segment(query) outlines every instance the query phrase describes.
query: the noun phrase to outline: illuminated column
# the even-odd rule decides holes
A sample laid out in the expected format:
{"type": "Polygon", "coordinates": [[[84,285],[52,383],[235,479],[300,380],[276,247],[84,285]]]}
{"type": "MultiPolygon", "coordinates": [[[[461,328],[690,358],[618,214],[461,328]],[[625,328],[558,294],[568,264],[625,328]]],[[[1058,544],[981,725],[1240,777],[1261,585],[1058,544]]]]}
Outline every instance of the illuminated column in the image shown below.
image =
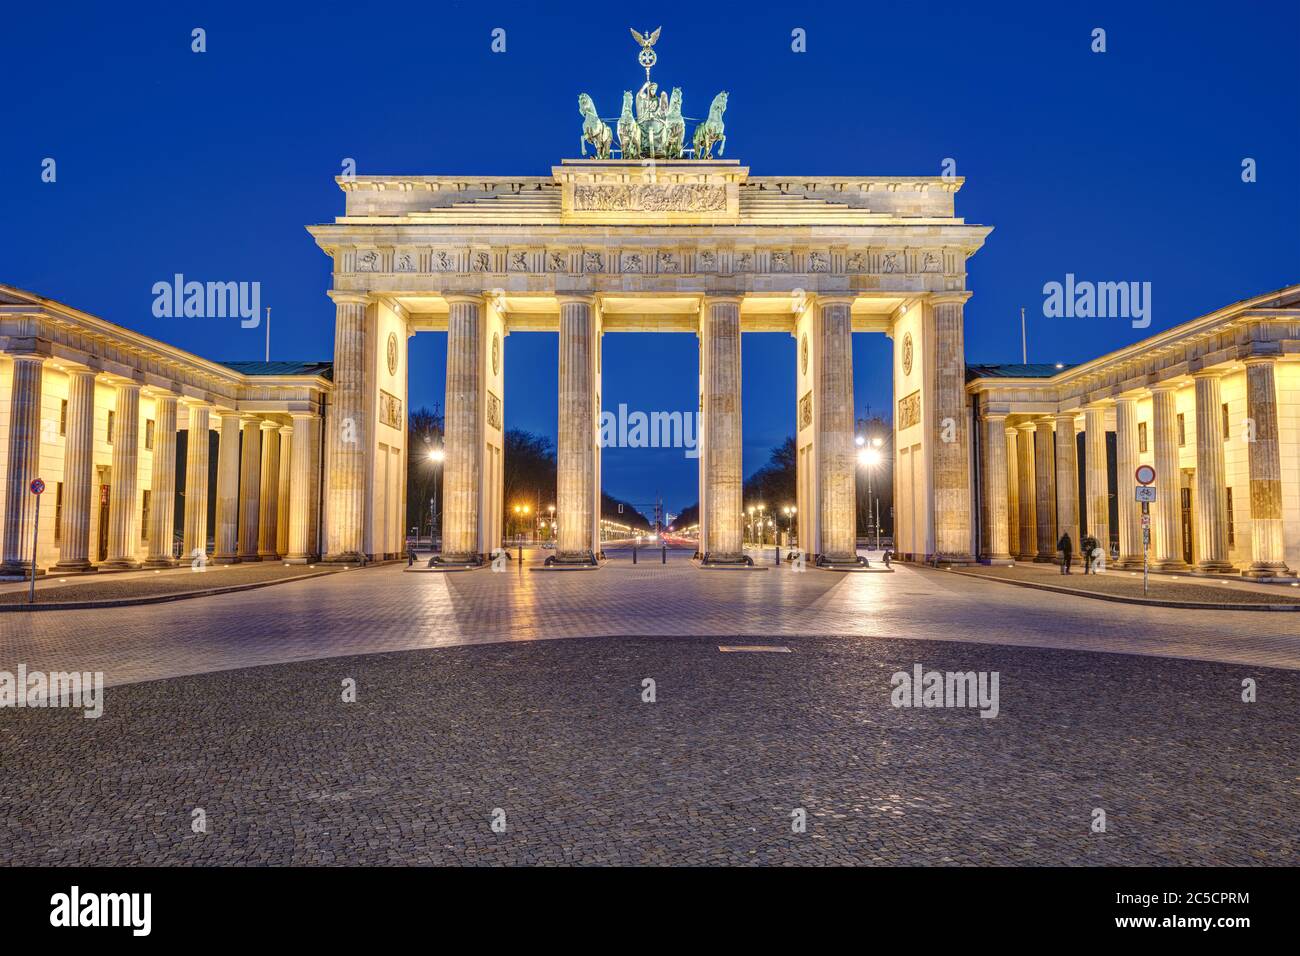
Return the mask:
{"type": "Polygon", "coordinates": [[[1105,420],[1106,402],[1094,402],[1085,406],[1085,453],[1086,473],[1085,478],[1087,533],[1096,539],[1104,555],[1109,555],[1109,508],[1108,469],[1105,420]]]}
{"type": "MultiPolygon", "coordinates": [[[[932,465],[933,469],[935,545],[938,560],[953,563],[972,563],[972,537],[968,429],[966,407],[963,316],[964,302],[970,293],[960,293],[947,296],[937,296],[933,303],[935,341],[933,378],[936,440],[933,445],[932,465]]],[[[851,353],[851,343],[846,335],[844,350],[851,353]]],[[[849,382],[850,414],[852,386],[849,382]]]]}
{"type": "Polygon", "coordinates": [[[29,487],[31,481],[38,476],[43,357],[38,355],[14,354],[9,415],[8,454],[5,471],[6,475],[2,573],[6,575],[30,574],[31,564],[28,550],[32,545],[32,532],[36,503],[29,487]]]}
{"type": "Polygon", "coordinates": [[[201,555],[207,554],[207,522],[210,410],[206,404],[188,404],[187,464],[184,519],[183,560],[195,561],[195,550],[201,555]]]}
{"type": "Polygon", "coordinates": [[[1276,356],[1253,356],[1246,359],[1247,427],[1253,429],[1253,437],[1248,431],[1248,463],[1250,486],[1252,564],[1241,573],[1251,577],[1287,576],[1291,573],[1284,560],[1282,485],[1275,376],[1276,356]]]}
{"type": "Polygon", "coordinates": [[[276,533],[274,548],[278,556],[286,556],[289,552],[291,497],[293,492],[292,475],[292,451],[294,428],[290,425],[281,427],[279,435],[279,469],[277,495],[277,512],[275,521],[276,533]]]}
{"type": "Polygon", "coordinates": [[[258,553],[260,508],[261,452],[261,420],[252,414],[241,418],[242,430],[238,517],[238,557],[241,562],[255,562],[260,560],[258,553]]]}
{"type": "Polygon", "coordinates": [[[286,559],[291,563],[308,563],[318,556],[317,531],[317,517],[319,513],[319,418],[309,413],[293,413],[292,464],[289,528],[290,537],[286,559]]]}
{"type": "Polygon", "coordinates": [[[109,524],[108,557],[102,566],[107,569],[134,569],[141,566],[135,559],[136,547],[136,507],[137,499],[140,385],[133,383],[121,383],[116,386],[109,524]]]}
{"type": "Polygon", "coordinates": [[[365,476],[367,443],[372,440],[366,412],[369,402],[365,349],[368,295],[336,291],[329,293],[336,304],[336,317],[333,402],[328,428],[329,464],[326,486],[329,498],[327,548],[325,561],[337,563],[360,563],[363,559],[365,476]]]}
{"type": "Polygon", "coordinates": [[[704,492],[707,497],[706,516],[700,548],[706,562],[731,563],[743,560],[741,388],[740,298],[725,297],[707,299],[701,327],[700,346],[703,353],[705,433],[707,437],[700,465],[704,472],[704,492]]]}
{"type": "Polygon", "coordinates": [[[1074,412],[1058,413],[1054,418],[1055,429],[1054,440],[1055,453],[1056,515],[1056,532],[1058,539],[1063,534],[1068,534],[1076,552],[1080,549],[1080,536],[1078,518],[1078,470],[1074,412]]]}
{"type": "MultiPolygon", "coordinates": [[[[848,563],[857,561],[856,534],[856,460],[851,327],[851,298],[837,299],[819,299],[818,352],[814,386],[817,415],[817,457],[820,513],[819,520],[820,544],[815,546],[822,559],[831,562],[848,563]]],[[[737,403],[735,422],[736,464],[740,462],[740,409],[737,403]]],[[[737,342],[736,363],[736,397],[739,404],[739,346],[737,342]]],[[[740,511],[737,507],[735,520],[739,531],[740,511]]],[[[738,488],[735,500],[739,506],[741,492],[738,488]]]]}
{"type": "Polygon", "coordinates": [[[1034,438],[1035,426],[1031,423],[1023,423],[1018,426],[1017,449],[1019,524],[1019,551],[1016,556],[1017,560],[1032,561],[1037,557],[1037,540],[1036,461],[1034,451],[1034,438]]]}
{"type": "Polygon", "coordinates": [[[280,424],[274,421],[264,420],[260,423],[261,433],[261,449],[258,532],[258,560],[278,561],[280,555],[276,548],[278,535],[277,524],[279,508],[280,452],[280,424]]]}
{"type": "Polygon", "coordinates": [[[1011,557],[1008,542],[1008,471],[1006,426],[1007,414],[985,412],[982,419],[985,425],[984,438],[981,444],[983,455],[983,491],[984,507],[982,516],[984,531],[984,562],[992,564],[1010,563],[1011,557]]]}
{"type": "Polygon", "coordinates": [[[217,487],[215,520],[214,561],[220,564],[237,563],[239,510],[240,456],[240,416],[234,412],[224,412],[219,415],[220,429],[218,452],[217,487]]]}
{"type": "Polygon", "coordinates": [[[157,395],[155,399],[155,421],[151,479],[149,543],[146,567],[171,567],[176,565],[173,554],[176,472],[177,397],[172,395],[157,395]]]}
{"type": "Polygon", "coordinates": [[[1054,510],[1056,494],[1054,468],[1055,464],[1054,445],[1055,441],[1052,422],[1044,416],[1035,423],[1034,445],[1035,449],[1035,478],[1037,545],[1036,561],[1048,563],[1055,561],[1056,527],[1054,510]]]}
{"type": "Polygon", "coordinates": [[[559,563],[590,563],[599,547],[593,539],[593,515],[599,497],[595,485],[597,427],[595,387],[595,351],[598,346],[594,298],[590,296],[562,296],[560,301],[559,352],[559,415],[558,420],[556,520],[558,524],[556,558],[559,563]]]}
{"type": "Polygon", "coordinates": [[[1152,523],[1156,531],[1153,542],[1155,555],[1153,566],[1162,570],[1179,570],[1188,568],[1182,556],[1179,520],[1180,516],[1180,476],[1178,459],[1176,397],[1177,387],[1171,383],[1158,383],[1152,387],[1153,404],[1154,464],[1156,475],[1157,500],[1152,505],[1152,523]]]}
{"type": "Polygon", "coordinates": [[[1018,430],[1009,426],[1005,431],[1003,439],[1006,450],[1007,472],[1007,550],[1012,557],[1020,555],[1019,497],[1018,430]]]}
{"type": "Polygon", "coordinates": [[[91,506],[94,492],[93,485],[94,419],[95,373],[88,369],[73,369],[68,371],[69,385],[65,455],[63,507],[59,532],[60,558],[54,569],[62,573],[93,571],[89,556],[91,506]]]}
{"type": "Polygon", "coordinates": [[[1196,511],[1199,551],[1199,559],[1196,566],[1196,572],[1210,574],[1235,571],[1228,557],[1227,526],[1226,471],[1222,422],[1221,370],[1199,371],[1194,375],[1197,454],[1196,486],[1197,504],[1196,511]]]}
{"type": "Polygon", "coordinates": [[[455,295],[446,297],[449,304],[444,448],[443,541],[442,560],[451,563],[464,563],[476,560],[479,555],[479,505],[483,466],[483,410],[480,406],[484,371],[482,350],[483,296],[455,295]]]}
{"type": "Polygon", "coordinates": [[[1139,462],[1137,414],[1137,398],[1131,396],[1117,398],[1116,405],[1117,465],[1119,554],[1118,566],[1136,568],[1143,566],[1143,551],[1140,507],[1130,486],[1136,486],[1135,477],[1139,462]]]}

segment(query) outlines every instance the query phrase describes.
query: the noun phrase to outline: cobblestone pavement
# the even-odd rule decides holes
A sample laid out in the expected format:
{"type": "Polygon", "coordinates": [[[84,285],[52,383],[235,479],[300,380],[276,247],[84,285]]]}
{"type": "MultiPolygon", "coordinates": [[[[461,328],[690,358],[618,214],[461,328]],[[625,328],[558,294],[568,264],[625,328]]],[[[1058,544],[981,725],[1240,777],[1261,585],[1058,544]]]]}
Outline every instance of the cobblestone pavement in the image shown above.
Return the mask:
{"type": "MultiPolygon", "coordinates": [[[[1018,564],[1011,567],[994,567],[976,566],[962,569],[962,573],[979,575],[983,577],[1092,591],[1102,594],[1152,600],[1225,604],[1292,605],[1300,607],[1300,591],[1283,584],[1256,584],[1233,581],[1225,576],[1200,578],[1184,575],[1151,574],[1148,593],[1143,595],[1142,571],[1112,569],[1100,574],[1083,575],[1077,566],[1069,576],[1061,575],[1058,567],[1044,564],[1018,564]]],[[[1294,626],[1300,631],[1300,620],[1294,626]]]]}
{"type": "Polygon", "coordinates": [[[278,665],[111,688],[98,721],[66,710],[0,711],[0,864],[617,863],[630,864],[1296,864],[1300,822],[1295,741],[1300,688],[1292,672],[1202,662],[948,642],[804,636],[785,640],[792,654],[719,654],[717,638],[620,637],[459,647],[278,665]],[[1000,716],[986,720],[970,709],[894,709],[889,676],[916,663],[938,670],[997,670],[1000,716]],[[1239,698],[1242,676],[1259,681],[1259,702],[1246,705],[1239,698]],[[344,679],[356,680],[357,703],[340,701],[344,679]],[[792,812],[807,810],[807,832],[792,833],[792,812]],[[207,833],[191,832],[194,809],[205,812],[207,833]],[[641,702],[646,677],[655,679],[656,703],[641,702]],[[1090,832],[1096,808],[1106,813],[1106,833],[1090,832]],[[505,833],[489,827],[495,810],[504,811],[505,833]]]}
{"type": "MultiPolygon", "coordinates": [[[[173,596],[211,589],[271,583],[345,570],[343,566],[320,564],[310,566],[285,564],[277,561],[230,565],[210,565],[198,573],[188,566],[175,569],[104,573],[64,577],[53,574],[38,578],[35,597],[37,605],[76,602],[133,600],[162,596],[173,596]]],[[[24,582],[6,582],[0,586],[0,605],[24,605],[28,603],[30,581],[24,582]]]]}
{"type": "Polygon", "coordinates": [[[164,604],[101,610],[0,614],[0,669],[103,671],[108,685],[257,665],[357,654],[480,643],[627,634],[790,636],[832,634],[877,638],[935,639],[1181,657],[1300,669],[1300,631],[1294,614],[1166,609],[1118,604],[1015,587],[936,570],[897,566],[893,574],[849,574],[815,570],[699,571],[685,559],[663,564],[612,563],[600,570],[550,573],[514,568],[507,572],[405,573],[401,565],[369,568],[250,591],[164,604]]]}

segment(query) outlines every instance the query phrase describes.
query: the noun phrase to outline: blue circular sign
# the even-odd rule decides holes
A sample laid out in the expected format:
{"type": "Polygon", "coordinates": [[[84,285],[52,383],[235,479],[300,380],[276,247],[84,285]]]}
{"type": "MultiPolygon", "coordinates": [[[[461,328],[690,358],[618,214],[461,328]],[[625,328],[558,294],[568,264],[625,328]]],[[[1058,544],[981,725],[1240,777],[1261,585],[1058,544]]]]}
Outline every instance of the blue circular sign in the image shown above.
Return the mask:
{"type": "Polygon", "coordinates": [[[32,494],[39,495],[43,493],[46,487],[44,481],[40,478],[36,478],[31,481],[29,488],[32,494]]]}

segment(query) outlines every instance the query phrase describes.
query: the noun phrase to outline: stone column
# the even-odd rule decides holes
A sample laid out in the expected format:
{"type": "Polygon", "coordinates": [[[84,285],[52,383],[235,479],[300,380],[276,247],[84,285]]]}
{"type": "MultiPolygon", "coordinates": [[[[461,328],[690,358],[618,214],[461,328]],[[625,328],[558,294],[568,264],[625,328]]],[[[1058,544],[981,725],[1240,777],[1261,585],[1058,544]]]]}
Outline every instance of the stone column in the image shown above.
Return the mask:
{"type": "Polygon", "coordinates": [[[184,521],[183,558],[187,561],[195,560],[195,550],[205,556],[207,548],[207,515],[210,415],[209,406],[201,404],[191,404],[188,409],[187,464],[184,521]]]}
{"type": "Polygon", "coordinates": [[[257,416],[248,415],[241,418],[242,433],[238,517],[238,557],[241,562],[255,562],[260,560],[258,553],[259,537],[261,463],[261,421],[257,416]]]}
{"type": "Polygon", "coordinates": [[[1253,427],[1253,440],[1248,441],[1248,465],[1250,485],[1252,564],[1241,573],[1250,577],[1268,577],[1287,576],[1291,573],[1284,560],[1282,485],[1275,376],[1276,356],[1253,356],[1246,359],[1247,427],[1253,427]]]}
{"type": "Polygon", "coordinates": [[[1004,441],[1006,449],[1007,471],[1007,545],[1009,554],[1014,557],[1022,553],[1019,545],[1020,533],[1018,439],[1018,430],[1012,426],[1005,430],[1004,441]]]}
{"type": "Polygon", "coordinates": [[[1144,564],[1140,507],[1130,486],[1136,486],[1135,476],[1139,463],[1137,412],[1137,398],[1129,396],[1116,399],[1117,437],[1117,460],[1119,567],[1140,568],[1144,564]]]}
{"type": "Polygon", "coordinates": [[[37,477],[41,434],[40,428],[43,356],[14,353],[9,416],[8,452],[6,476],[3,547],[3,562],[0,566],[0,573],[7,575],[25,575],[31,572],[30,550],[37,503],[29,488],[30,482],[37,477]]]}
{"type": "Polygon", "coordinates": [[[317,536],[319,449],[319,421],[316,415],[294,412],[290,486],[293,492],[289,500],[289,542],[285,560],[294,564],[309,563],[318,556],[317,536]]]}
{"type": "Polygon", "coordinates": [[[95,570],[89,558],[91,506],[94,495],[93,481],[95,372],[88,369],[72,369],[68,371],[69,389],[65,451],[63,508],[59,532],[60,544],[60,559],[54,569],[61,573],[75,573],[95,570]]]}
{"type": "Polygon", "coordinates": [[[1227,527],[1226,470],[1222,421],[1221,370],[1205,370],[1195,373],[1197,463],[1196,478],[1196,511],[1199,551],[1196,572],[1208,574],[1230,572],[1235,570],[1228,557],[1227,527]]]}
{"type": "Polygon", "coordinates": [[[1076,554],[1080,548],[1077,451],[1074,412],[1057,413],[1054,419],[1055,431],[1054,438],[1055,456],[1056,532],[1058,540],[1062,534],[1069,534],[1076,554]]]}
{"type": "Polygon", "coordinates": [[[363,561],[365,475],[368,444],[372,439],[366,412],[368,405],[365,345],[368,295],[338,291],[329,293],[336,304],[333,406],[329,422],[329,472],[326,479],[330,505],[328,514],[329,526],[326,561],[337,563],[359,563],[363,561]]]}
{"type": "MultiPolygon", "coordinates": [[[[814,400],[817,411],[817,457],[820,512],[820,558],[833,563],[856,563],[856,459],[851,336],[851,299],[821,299],[817,341],[818,361],[815,368],[814,400]]],[[[735,418],[736,464],[740,462],[740,409],[738,403],[735,418]]],[[[739,346],[737,342],[736,399],[739,404],[739,346]]],[[[740,510],[737,506],[735,518],[739,535],[740,510]]],[[[738,488],[735,501],[741,505],[741,492],[738,488]]]]}
{"type": "Polygon", "coordinates": [[[177,398],[173,395],[158,395],[155,399],[155,423],[151,483],[149,543],[145,567],[172,567],[176,565],[173,553],[176,465],[177,398]]]}
{"type": "MultiPolygon", "coordinates": [[[[705,537],[700,546],[704,560],[709,563],[733,563],[743,560],[743,506],[740,305],[740,297],[706,299],[700,345],[704,351],[704,406],[706,442],[700,464],[704,472],[704,489],[707,496],[704,531],[705,537]]],[[[826,531],[827,509],[823,504],[823,541],[826,531]]],[[[823,495],[827,487],[823,471],[823,495]]]]}
{"type": "Polygon", "coordinates": [[[115,413],[115,424],[113,437],[109,524],[108,557],[102,567],[108,569],[135,569],[141,567],[135,558],[137,548],[136,535],[136,507],[138,476],[139,410],[141,386],[134,383],[121,383],[116,386],[115,413]]]}
{"type": "Polygon", "coordinates": [[[214,547],[213,560],[219,564],[232,564],[238,562],[239,489],[240,475],[240,416],[234,411],[220,413],[220,434],[219,438],[214,547]]]}
{"type": "MultiPolygon", "coordinates": [[[[934,376],[935,440],[932,454],[934,501],[935,543],[937,560],[951,563],[972,563],[971,540],[972,536],[967,408],[965,385],[963,311],[968,292],[951,297],[937,297],[934,301],[935,363],[934,376]]],[[[852,351],[847,337],[844,348],[852,351]]]]}
{"type": "Polygon", "coordinates": [[[1159,383],[1152,387],[1153,406],[1154,456],[1157,498],[1151,509],[1153,515],[1152,523],[1158,532],[1154,535],[1155,557],[1153,567],[1162,570],[1180,570],[1188,568],[1182,556],[1180,528],[1180,478],[1177,437],[1176,386],[1171,383],[1159,383]]]}
{"type": "Polygon", "coordinates": [[[1008,472],[1006,426],[1007,414],[986,412],[981,416],[985,426],[982,444],[983,458],[983,496],[985,504],[983,511],[985,553],[983,557],[985,563],[994,564],[1010,563],[1011,559],[1008,541],[1008,472]]]}
{"type": "Polygon", "coordinates": [[[1019,524],[1019,551],[1016,556],[1017,560],[1032,561],[1037,557],[1037,499],[1036,459],[1033,446],[1035,427],[1032,423],[1023,423],[1018,426],[1017,448],[1019,524]]]}
{"type": "Polygon", "coordinates": [[[592,541],[593,513],[598,496],[595,490],[595,450],[596,432],[594,351],[597,347],[593,296],[560,297],[557,475],[556,520],[557,524],[556,561],[562,563],[588,563],[594,561],[597,545],[592,541]]]}
{"type": "Polygon", "coordinates": [[[444,448],[443,531],[442,560],[449,563],[472,562],[480,556],[479,537],[479,500],[483,446],[481,397],[484,371],[482,349],[483,300],[481,296],[456,295],[447,297],[449,304],[444,448]]]}
{"type": "Polygon", "coordinates": [[[1102,402],[1094,402],[1085,406],[1085,479],[1087,534],[1095,537],[1107,561],[1110,555],[1108,469],[1105,420],[1106,404],[1102,402]]]}
{"type": "Polygon", "coordinates": [[[278,556],[286,556],[289,552],[291,496],[293,492],[292,475],[292,447],[294,428],[290,425],[281,427],[279,435],[279,469],[277,494],[276,537],[274,548],[278,556]]]}
{"type": "Polygon", "coordinates": [[[1055,561],[1055,546],[1058,538],[1055,519],[1056,484],[1054,471],[1055,465],[1055,440],[1052,422],[1044,416],[1035,423],[1034,445],[1035,449],[1035,480],[1037,541],[1037,553],[1035,560],[1041,563],[1051,563],[1055,561]]]}
{"type": "Polygon", "coordinates": [[[281,556],[277,550],[279,503],[280,457],[280,423],[264,419],[260,424],[261,432],[261,449],[258,536],[258,560],[275,561],[281,556]]]}

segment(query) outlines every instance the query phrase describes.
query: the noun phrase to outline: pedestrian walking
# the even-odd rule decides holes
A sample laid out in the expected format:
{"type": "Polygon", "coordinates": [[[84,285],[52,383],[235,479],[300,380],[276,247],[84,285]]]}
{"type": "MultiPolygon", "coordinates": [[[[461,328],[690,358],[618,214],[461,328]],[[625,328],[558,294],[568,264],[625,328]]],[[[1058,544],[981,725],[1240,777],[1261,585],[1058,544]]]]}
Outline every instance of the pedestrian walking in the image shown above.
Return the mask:
{"type": "Polygon", "coordinates": [[[1061,572],[1064,576],[1071,574],[1073,544],[1068,533],[1063,534],[1057,544],[1057,549],[1061,554],[1061,572]]]}

